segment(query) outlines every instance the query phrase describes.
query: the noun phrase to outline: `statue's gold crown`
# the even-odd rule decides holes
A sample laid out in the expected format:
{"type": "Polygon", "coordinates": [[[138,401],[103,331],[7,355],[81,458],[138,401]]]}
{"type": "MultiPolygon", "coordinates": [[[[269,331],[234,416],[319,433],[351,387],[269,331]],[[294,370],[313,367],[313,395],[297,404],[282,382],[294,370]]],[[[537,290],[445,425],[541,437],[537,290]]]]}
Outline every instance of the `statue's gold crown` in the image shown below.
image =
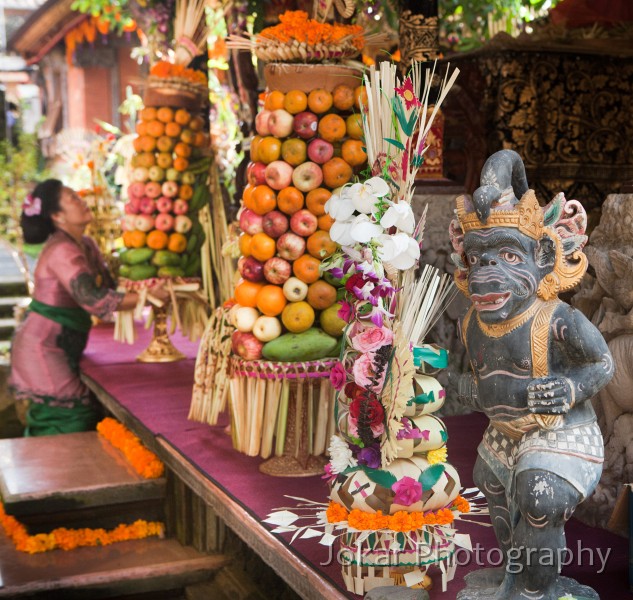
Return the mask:
{"type": "Polygon", "coordinates": [[[496,227],[509,227],[516,228],[524,234],[536,240],[540,240],[544,233],[544,215],[533,190],[528,190],[513,210],[492,210],[485,223],[481,222],[476,212],[466,212],[464,205],[465,201],[464,195],[456,199],[457,208],[457,216],[464,234],[472,230],[484,229],[496,227]]]}

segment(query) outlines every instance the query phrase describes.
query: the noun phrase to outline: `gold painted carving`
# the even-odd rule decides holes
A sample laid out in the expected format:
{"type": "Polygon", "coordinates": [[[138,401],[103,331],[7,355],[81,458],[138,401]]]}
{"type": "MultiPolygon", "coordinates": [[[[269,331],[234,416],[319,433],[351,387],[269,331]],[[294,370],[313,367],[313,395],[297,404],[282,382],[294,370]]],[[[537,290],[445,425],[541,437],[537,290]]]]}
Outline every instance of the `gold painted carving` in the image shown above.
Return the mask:
{"type": "Polygon", "coordinates": [[[524,324],[535,315],[543,303],[537,298],[535,302],[522,313],[511,318],[503,322],[495,324],[487,324],[482,321],[479,314],[477,314],[477,322],[482,332],[487,336],[493,338],[499,338],[515,330],[524,324]]]}

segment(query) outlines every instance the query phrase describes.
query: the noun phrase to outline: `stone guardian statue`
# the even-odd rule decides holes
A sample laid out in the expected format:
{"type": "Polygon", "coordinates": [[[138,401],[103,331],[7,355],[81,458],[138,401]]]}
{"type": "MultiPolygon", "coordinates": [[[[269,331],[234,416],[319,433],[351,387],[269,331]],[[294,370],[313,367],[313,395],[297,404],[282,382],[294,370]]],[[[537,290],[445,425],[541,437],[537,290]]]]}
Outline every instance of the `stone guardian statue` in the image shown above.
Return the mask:
{"type": "Polygon", "coordinates": [[[450,227],[457,287],[473,302],[461,323],[462,339],[468,353],[472,371],[461,376],[458,387],[460,400],[491,419],[478,450],[474,481],[486,497],[495,534],[506,559],[503,568],[480,570],[467,577],[467,588],[457,596],[462,600],[555,600],[566,594],[599,599],[594,590],[559,575],[566,545],[564,527],[577,505],[591,493],[600,478],[604,454],[603,441],[590,400],[613,376],[613,361],[603,337],[581,312],[558,300],[558,294],[575,286],[586,272],[587,260],[582,249],[586,242],[586,212],[576,200],[567,201],[562,193],[541,209],[534,192],[528,188],[522,159],[514,151],[504,150],[492,155],[484,166],[479,187],[472,199],[458,197],[456,215],[450,227]]]}

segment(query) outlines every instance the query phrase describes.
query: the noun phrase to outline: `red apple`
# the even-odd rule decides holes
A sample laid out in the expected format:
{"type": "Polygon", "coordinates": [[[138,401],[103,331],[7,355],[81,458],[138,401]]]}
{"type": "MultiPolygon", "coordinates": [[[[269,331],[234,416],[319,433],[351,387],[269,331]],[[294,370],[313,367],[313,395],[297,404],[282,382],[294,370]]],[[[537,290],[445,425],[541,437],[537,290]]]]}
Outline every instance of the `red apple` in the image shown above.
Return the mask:
{"type": "Polygon", "coordinates": [[[259,185],[267,183],[265,177],[266,164],[262,162],[250,162],[247,167],[247,182],[254,186],[259,185]]]}
{"type": "Polygon", "coordinates": [[[139,204],[140,212],[144,214],[152,215],[156,209],[156,204],[154,200],[146,196],[140,199],[139,204]]]}
{"type": "Polygon", "coordinates": [[[162,196],[156,200],[156,207],[159,212],[164,213],[169,213],[172,209],[173,203],[171,199],[164,196],[162,196]]]}
{"type": "Polygon", "coordinates": [[[161,190],[163,195],[167,197],[172,198],[176,197],[178,193],[179,187],[178,183],[174,181],[165,181],[162,185],[161,190]]]}
{"type": "Polygon", "coordinates": [[[303,238],[291,232],[287,232],[280,237],[277,242],[277,249],[279,256],[287,260],[292,261],[296,260],[305,253],[306,243],[303,238]]]}
{"type": "Polygon", "coordinates": [[[290,227],[293,232],[303,237],[308,237],[316,231],[318,227],[317,217],[308,210],[306,209],[302,209],[293,214],[290,220],[290,227]]]}
{"type": "Polygon", "coordinates": [[[279,257],[271,257],[264,265],[264,277],[269,282],[276,285],[281,285],[291,276],[291,267],[289,262],[279,257]]]}
{"type": "Polygon", "coordinates": [[[307,154],[310,160],[320,165],[325,163],[333,157],[334,151],[333,145],[329,142],[320,138],[316,138],[309,143],[307,149],[307,154]]]}
{"type": "Polygon", "coordinates": [[[173,229],[174,223],[174,218],[171,214],[165,213],[159,213],[156,217],[155,221],[155,225],[156,229],[166,232],[173,229]]]}
{"type": "Polygon", "coordinates": [[[295,168],[292,174],[292,181],[295,187],[305,193],[315,189],[320,186],[323,180],[323,174],[320,166],[314,162],[308,161],[295,168]]]}
{"type": "Polygon", "coordinates": [[[147,232],[154,228],[154,218],[149,215],[142,214],[137,216],[136,214],[134,223],[136,229],[141,230],[139,231],[147,232]]]}
{"type": "Polygon", "coordinates": [[[145,184],[145,195],[152,199],[158,198],[161,194],[161,187],[160,183],[151,181],[145,184]]]}
{"type": "Polygon", "coordinates": [[[310,139],[316,135],[317,129],[318,118],[313,112],[305,111],[294,116],[293,125],[293,131],[300,137],[304,139],[310,139]]]}
{"type": "Polygon", "coordinates": [[[264,264],[253,257],[249,256],[244,258],[244,260],[240,259],[240,263],[238,263],[238,268],[241,275],[244,279],[253,282],[259,282],[264,281],[265,277],[264,272],[264,264]]]}
{"type": "Polygon", "coordinates": [[[268,125],[268,121],[271,111],[265,109],[260,111],[256,117],[255,124],[256,130],[258,134],[262,136],[266,136],[270,134],[269,126],[268,125]]]}
{"type": "Polygon", "coordinates": [[[184,215],[188,212],[189,208],[188,203],[182,199],[178,199],[173,202],[173,206],[172,210],[175,215],[184,215]]]}
{"type": "Polygon", "coordinates": [[[280,139],[288,136],[292,133],[294,117],[290,113],[283,109],[278,109],[271,112],[268,119],[268,126],[270,134],[280,139]]]}
{"type": "Polygon", "coordinates": [[[262,351],[264,343],[260,341],[251,333],[237,331],[232,334],[232,348],[233,352],[245,360],[257,360],[262,358],[262,351]]]}
{"type": "Polygon", "coordinates": [[[136,181],[128,187],[128,195],[130,199],[134,197],[139,198],[144,195],[144,183],[140,181],[136,181]]]}
{"type": "Polygon", "coordinates": [[[268,186],[275,190],[280,190],[290,186],[294,170],[292,166],[283,160],[276,160],[267,165],[265,171],[265,179],[268,186]]]}
{"type": "Polygon", "coordinates": [[[129,202],[125,204],[124,209],[125,214],[132,215],[138,214],[139,210],[139,208],[138,204],[135,204],[131,202],[129,202]]]}
{"type": "Polygon", "coordinates": [[[263,217],[250,209],[244,209],[241,213],[239,219],[239,225],[241,230],[245,233],[252,235],[263,232],[263,217]]]}
{"type": "Polygon", "coordinates": [[[289,224],[287,216],[280,212],[281,211],[274,210],[263,216],[263,232],[273,238],[278,238],[288,230],[289,224]]]}

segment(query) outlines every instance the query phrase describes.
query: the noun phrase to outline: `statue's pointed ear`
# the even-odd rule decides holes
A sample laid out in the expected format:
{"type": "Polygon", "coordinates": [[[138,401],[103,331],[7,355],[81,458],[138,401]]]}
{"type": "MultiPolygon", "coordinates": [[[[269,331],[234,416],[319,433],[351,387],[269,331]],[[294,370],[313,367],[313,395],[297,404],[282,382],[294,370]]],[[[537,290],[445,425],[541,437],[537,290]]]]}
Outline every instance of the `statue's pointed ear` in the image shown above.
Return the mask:
{"type": "Polygon", "coordinates": [[[552,271],[556,261],[556,244],[548,235],[544,235],[538,242],[536,249],[536,262],[538,267],[544,270],[544,274],[552,271]]]}

